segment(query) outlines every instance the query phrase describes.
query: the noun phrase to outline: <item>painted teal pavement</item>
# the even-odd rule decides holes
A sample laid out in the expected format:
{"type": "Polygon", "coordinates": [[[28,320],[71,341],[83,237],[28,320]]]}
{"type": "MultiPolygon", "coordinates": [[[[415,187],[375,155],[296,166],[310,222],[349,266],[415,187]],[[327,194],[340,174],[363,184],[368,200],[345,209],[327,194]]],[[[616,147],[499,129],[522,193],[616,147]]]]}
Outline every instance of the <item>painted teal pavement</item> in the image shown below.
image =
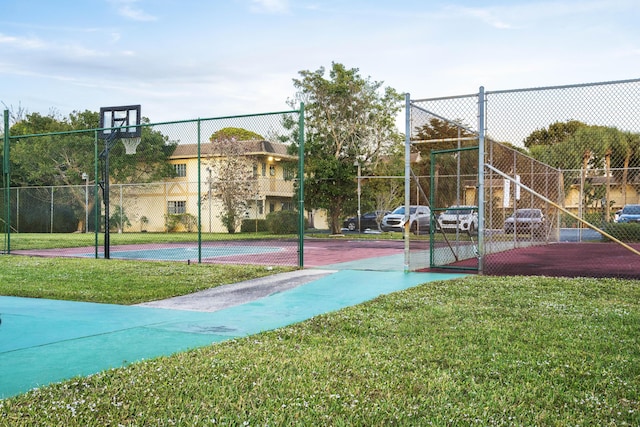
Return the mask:
{"type": "Polygon", "coordinates": [[[214,312],[202,312],[142,307],[9,297],[0,297],[0,399],[25,392],[30,389],[78,376],[85,376],[145,359],[149,359],[285,326],[375,298],[380,295],[402,290],[435,280],[445,280],[464,276],[464,274],[406,273],[394,271],[359,271],[348,270],[337,272],[289,290],[250,302],[214,312]]]}

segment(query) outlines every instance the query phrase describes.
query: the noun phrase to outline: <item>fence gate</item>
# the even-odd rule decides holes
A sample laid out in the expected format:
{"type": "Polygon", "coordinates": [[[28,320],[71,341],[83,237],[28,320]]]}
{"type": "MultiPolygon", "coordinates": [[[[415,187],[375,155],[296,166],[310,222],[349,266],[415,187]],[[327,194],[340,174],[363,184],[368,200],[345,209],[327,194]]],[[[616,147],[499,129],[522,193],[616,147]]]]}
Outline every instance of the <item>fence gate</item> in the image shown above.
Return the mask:
{"type": "MultiPolygon", "coordinates": [[[[432,215],[429,252],[429,268],[478,270],[481,274],[543,274],[547,275],[640,278],[640,223],[634,216],[621,214],[640,202],[640,79],[622,81],[503,91],[484,91],[483,87],[477,94],[407,101],[407,149],[422,156],[423,164],[412,162],[407,191],[412,194],[414,184],[428,190],[432,215]]],[[[412,260],[419,254],[411,249],[412,260]]],[[[420,264],[411,262],[413,268],[420,264]]]]}

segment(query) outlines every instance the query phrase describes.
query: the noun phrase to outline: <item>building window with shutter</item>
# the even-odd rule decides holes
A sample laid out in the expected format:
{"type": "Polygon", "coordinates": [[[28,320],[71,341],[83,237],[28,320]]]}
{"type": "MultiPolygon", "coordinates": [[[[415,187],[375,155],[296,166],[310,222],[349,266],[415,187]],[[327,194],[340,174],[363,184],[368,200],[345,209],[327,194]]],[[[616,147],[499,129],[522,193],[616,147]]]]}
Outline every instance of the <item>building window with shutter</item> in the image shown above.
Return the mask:
{"type": "Polygon", "coordinates": [[[186,164],[182,163],[183,164],[175,164],[175,172],[177,177],[186,177],[186,164]]]}
{"type": "Polygon", "coordinates": [[[168,214],[182,214],[186,213],[186,201],[168,201],[168,214]]]}

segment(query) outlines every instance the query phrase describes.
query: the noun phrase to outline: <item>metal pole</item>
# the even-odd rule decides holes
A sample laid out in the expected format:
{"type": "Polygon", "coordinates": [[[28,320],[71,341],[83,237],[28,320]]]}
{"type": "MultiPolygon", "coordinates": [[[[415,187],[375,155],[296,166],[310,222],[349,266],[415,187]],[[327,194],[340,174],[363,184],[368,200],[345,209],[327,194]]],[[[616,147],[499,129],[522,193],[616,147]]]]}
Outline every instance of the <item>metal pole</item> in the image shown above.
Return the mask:
{"type": "Polygon", "coordinates": [[[298,177],[299,187],[298,200],[299,208],[298,247],[298,266],[303,269],[304,265],[304,103],[300,102],[299,123],[299,128],[298,169],[298,177]]]}
{"type": "Polygon", "coordinates": [[[88,205],[88,183],[89,177],[88,173],[84,173],[83,172],[82,177],[85,181],[85,229],[85,233],[88,233],[88,218],[89,214],[88,205]]]}
{"type": "Polygon", "coordinates": [[[478,102],[478,234],[477,238],[478,248],[478,270],[479,274],[483,274],[483,259],[485,250],[484,245],[485,220],[484,181],[485,138],[485,107],[485,91],[483,86],[479,87],[478,102]]]}
{"type": "Polygon", "coordinates": [[[105,138],[105,156],[104,160],[103,183],[103,199],[105,207],[104,229],[104,259],[110,259],[110,222],[109,218],[110,212],[109,207],[110,199],[109,194],[110,190],[109,185],[109,162],[110,138],[105,138]]]}
{"type": "Polygon", "coordinates": [[[198,202],[197,206],[198,212],[198,263],[200,264],[202,261],[202,230],[201,217],[202,209],[201,186],[201,122],[198,118],[197,125],[197,158],[198,166],[197,170],[198,188],[197,192],[198,194],[198,202]]]}
{"type": "Polygon", "coordinates": [[[410,250],[408,226],[410,215],[410,177],[411,173],[410,164],[410,146],[411,142],[410,138],[411,134],[410,115],[410,94],[406,92],[405,97],[405,167],[404,174],[405,198],[404,202],[405,206],[405,227],[403,231],[404,235],[404,271],[405,273],[409,272],[410,266],[410,250]]]}
{"type": "Polygon", "coordinates": [[[97,260],[99,256],[99,244],[100,222],[100,214],[101,212],[99,200],[99,160],[100,158],[98,150],[98,133],[97,130],[94,134],[94,204],[94,256],[97,260]]]}
{"type": "Polygon", "coordinates": [[[5,193],[5,204],[6,210],[5,221],[5,227],[6,253],[10,255],[11,215],[10,190],[10,143],[9,135],[10,131],[9,124],[9,110],[5,109],[4,112],[4,128],[3,173],[3,177],[5,193]]]}
{"type": "Polygon", "coordinates": [[[361,231],[361,166],[359,161],[358,159],[357,168],[357,201],[358,205],[357,209],[358,229],[359,234],[361,231]]]}

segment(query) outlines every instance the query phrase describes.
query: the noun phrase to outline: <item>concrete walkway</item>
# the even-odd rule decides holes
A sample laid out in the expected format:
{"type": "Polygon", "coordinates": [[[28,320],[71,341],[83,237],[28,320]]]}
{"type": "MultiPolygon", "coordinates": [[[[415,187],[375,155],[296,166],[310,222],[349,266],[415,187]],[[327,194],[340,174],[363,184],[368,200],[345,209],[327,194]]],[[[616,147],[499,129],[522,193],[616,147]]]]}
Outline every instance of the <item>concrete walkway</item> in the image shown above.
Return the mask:
{"type": "Polygon", "coordinates": [[[406,289],[427,282],[465,276],[461,274],[416,273],[368,271],[325,271],[303,270],[202,292],[188,296],[136,306],[128,306],[0,296],[0,398],[6,398],[44,385],[127,365],[137,361],[161,356],[282,327],[373,299],[380,295],[406,289]]]}

